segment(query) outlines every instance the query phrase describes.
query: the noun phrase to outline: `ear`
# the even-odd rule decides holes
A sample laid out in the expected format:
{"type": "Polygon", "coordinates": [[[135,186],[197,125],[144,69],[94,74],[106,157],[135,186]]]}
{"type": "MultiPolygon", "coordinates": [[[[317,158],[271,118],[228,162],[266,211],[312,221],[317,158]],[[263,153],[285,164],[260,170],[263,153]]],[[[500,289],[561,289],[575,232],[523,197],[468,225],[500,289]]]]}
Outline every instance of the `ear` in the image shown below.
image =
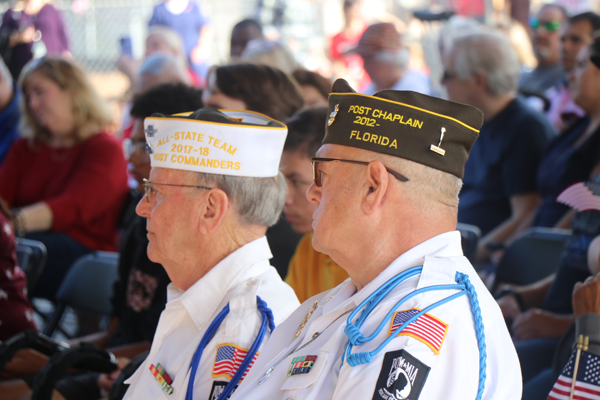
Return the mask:
{"type": "Polygon", "coordinates": [[[473,80],[477,86],[482,88],[486,90],[487,92],[487,79],[485,75],[480,73],[477,73],[472,76],[473,80]]]}
{"type": "Polygon", "coordinates": [[[378,161],[373,161],[367,166],[366,170],[367,174],[366,189],[362,203],[362,208],[366,215],[372,214],[378,210],[382,204],[388,188],[389,180],[389,175],[384,165],[378,161]]]}
{"type": "Polygon", "coordinates": [[[199,229],[202,234],[211,234],[220,226],[226,214],[229,207],[229,200],[225,192],[219,189],[213,189],[209,191],[209,193],[199,216],[199,229]]]}

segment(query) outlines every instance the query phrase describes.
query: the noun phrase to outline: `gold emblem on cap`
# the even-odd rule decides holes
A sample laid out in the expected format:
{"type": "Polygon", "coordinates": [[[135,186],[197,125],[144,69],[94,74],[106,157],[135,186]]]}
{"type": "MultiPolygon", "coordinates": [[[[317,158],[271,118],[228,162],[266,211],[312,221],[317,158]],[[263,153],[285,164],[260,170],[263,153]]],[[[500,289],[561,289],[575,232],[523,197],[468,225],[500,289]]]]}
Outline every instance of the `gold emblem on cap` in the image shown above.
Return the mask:
{"type": "Polygon", "coordinates": [[[310,318],[316,309],[318,305],[318,301],[315,301],[312,305],[309,311],[305,316],[302,321],[294,337],[298,337],[307,323],[310,318]]]}
{"type": "Polygon", "coordinates": [[[339,110],[339,104],[336,104],[333,112],[330,113],[330,117],[328,120],[328,126],[331,126],[332,124],[335,120],[335,118],[339,110]]]}
{"type": "Polygon", "coordinates": [[[446,130],[443,126],[441,129],[441,133],[439,142],[437,146],[432,144],[430,147],[430,150],[443,156],[445,155],[445,150],[440,147],[443,139],[444,138],[444,134],[446,131],[446,130]]]}

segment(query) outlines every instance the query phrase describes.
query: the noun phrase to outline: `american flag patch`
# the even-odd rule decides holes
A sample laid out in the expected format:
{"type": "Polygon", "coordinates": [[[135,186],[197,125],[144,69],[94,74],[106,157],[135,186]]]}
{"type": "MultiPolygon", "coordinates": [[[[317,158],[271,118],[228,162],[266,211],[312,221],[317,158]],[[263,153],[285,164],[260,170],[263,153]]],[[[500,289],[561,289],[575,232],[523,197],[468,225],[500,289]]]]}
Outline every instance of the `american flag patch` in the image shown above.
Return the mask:
{"type": "MultiPolygon", "coordinates": [[[[222,344],[217,346],[216,356],[212,374],[212,377],[224,377],[231,379],[240,367],[249,350],[240,348],[232,344],[222,344]]],[[[240,382],[244,379],[250,369],[253,365],[259,353],[256,353],[240,380],[240,382]]]]}
{"type": "MultiPolygon", "coordinates": [[[[421,316],[407,326],[405,329],[398,333],[398,336],[402,335],[412,337],[422,342],[432,349],[436,355],[439,354],[441,347],[448,329],[448,325],[440,320],[426,313],[421,316]]],[[[389,335],[414,315],[420,312],[421,310],[414,308],[409,310],[395,312],[393,315],[389,335]]]]}

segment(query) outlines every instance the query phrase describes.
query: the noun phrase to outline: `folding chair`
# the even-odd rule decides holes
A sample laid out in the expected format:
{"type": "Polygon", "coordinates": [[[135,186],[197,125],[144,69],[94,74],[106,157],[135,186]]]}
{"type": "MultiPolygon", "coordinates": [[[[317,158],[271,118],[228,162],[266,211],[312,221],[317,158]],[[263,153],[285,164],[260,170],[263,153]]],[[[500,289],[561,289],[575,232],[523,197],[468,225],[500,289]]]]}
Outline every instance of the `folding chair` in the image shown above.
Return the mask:
{"type": "Polygon", "coordinates": [[[461,235],[461,242],[463,250],[463,254],[469,259],[469,261],[473,262],[477,251],[478,241],[481,236],[481,230],[477,226],[461,223],[457,223],[457,229],[461,235]]]}
{"type": "Polygon", "coordinates": [[[538,281],[554,273],[559,265],[566,242],[571,236],[571,230],[560,230],[549,228],[530,228],[512,243],[505,251],[497,267],[495,280],[492,289],[492,294],[496,291],[500,283],[509,283],[519,285],[527,285],[538,281]]]}
{"type": "Polygon", "coordinates": [[[77,333],[73,337],[82,336],[93,315],[108,316],[112,315],[112,307],[111,300],[114,282],[118,279],[118,265],[119,257],[118,253],[104,252],[95,252],[82,257],[75,262],[65,277],[57,293],[56,300],[56,307],[42,333],[51,337],[58,326],[67,306],[84,311],[86,315],[80,321],[77,333]]]}
{"type": "Polygon", "coordinates": [[[17,238],[17,256],[21,269],[25,272],[28,281],[27,285],[28,293],[31,293],[39,279],[44,269],[47,255],[47,251],[45,245],[41,242],[29,239],[21,238],[17,238]]]}

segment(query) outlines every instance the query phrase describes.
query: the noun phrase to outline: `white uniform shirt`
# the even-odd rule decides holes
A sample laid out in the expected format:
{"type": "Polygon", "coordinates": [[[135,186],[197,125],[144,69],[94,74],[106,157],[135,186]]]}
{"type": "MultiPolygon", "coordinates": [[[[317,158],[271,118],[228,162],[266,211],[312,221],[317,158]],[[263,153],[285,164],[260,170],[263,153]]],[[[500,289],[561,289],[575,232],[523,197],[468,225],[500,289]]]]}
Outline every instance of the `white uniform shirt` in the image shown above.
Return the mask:
{"type": "MultiPolygon", "coordinates": [[[[308,300],[275,330],[253,368],[230,399],[296,399],[361,399],[394,400],[398,399],[467,400],[475,399],[479,380],[479,354],[474,319],[469,299],[466,294],[427,313],[448,326],[438,355],[422,341],[410,336],[397,336],[367,364],[350,367],[347,362],[340,368],[347,337],[344,331],[350,311],[386,282],[399,273],[411,267],[423,265],[422,273],[399,284],[371,313],[361,328],[364,337],[371,335],[387,314],[400,299],[419,288],[435,285],[454,284],[457,270],[468,275],[477,292],[484,324],[487,349],[487,377],[483,399],[520,400],[522,387],[519,361],[499,308],[462,252],[460,233],[450,232],[435,237],[411,249],[399,257],[377,277],[358,292],[350,279],[330,291],[315,296],[308,300]],[[389,360],[387,368],[382,367],[386,353],[396,353],[402,349],[430,369],[419,396],[415,388],[409,397],[387,397],[380,395],[378,381],[381,373],[385,382],[392,374],[389,360]],[[292,360],[299,356],[318,356],[309,373],[287,376],[292,360]],[[295,336],[299,326],[315,301],[319,304],[299,336],[295,336]],[[275,367],[268,378],[259,384],[271,367],[275,367]]],[[[399,311],[415,308],[422,309],[441,299],[457,292],[457,289],[420,293],[395,308],[399,311]]],[[[388,337],[391,319],[388,319],[383,329],[372,341],[353,349],[353,353],[374,350],[388,337]]],[[[410,386],[400,395],[407,396],[410,386]]],[[[404,368],[410,377],[411,368],[404,368]]]]}
{"type": "MultiPolygon", "coordinates": [[[[204,350],[195,378],[194,389],[194,399],[208,400],[213,390],[213,382],[222,382],[212,395],[217,395],[231,379],[223,376],[213,378],[213,369],[218,345],[227,344],[246,350],[250,349],[260,329],[262,318],[256,307],[256,295],[265,301],[273,313],[276,326],[286,319],[299,305],[295,292],[282,281],[274,267],[268,263],[272,256],[266,238],[262,237],[241,247],[221,261],[202,278],[186,291],[181,290],[171,283],[168,287],[167,304],[161,315],[149,355],[143,364],[127,382],[130,386],[124,399],[185,399],[189,378],[191,360],[205,332],[215,318],[229,302],[230,311],[204,350]],[[150,365],[162,365],[173,381],[173,394],[167,395],[150,371],[150,365]]],[[[268,333],[263,341],[263,347],[269,337],[268,333]]]]}

